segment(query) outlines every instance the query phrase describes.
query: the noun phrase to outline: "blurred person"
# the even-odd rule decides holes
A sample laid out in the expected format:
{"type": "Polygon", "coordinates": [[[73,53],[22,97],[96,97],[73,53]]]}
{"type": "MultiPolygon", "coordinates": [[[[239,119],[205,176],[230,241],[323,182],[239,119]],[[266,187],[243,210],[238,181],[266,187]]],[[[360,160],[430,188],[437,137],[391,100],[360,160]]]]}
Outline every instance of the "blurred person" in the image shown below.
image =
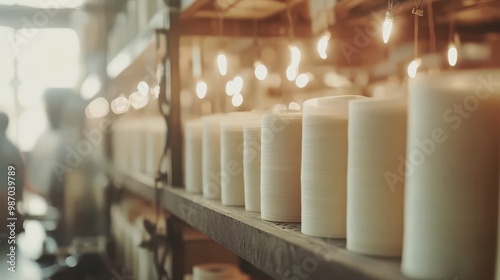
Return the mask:
{"type": "Polygon", "coordinates": [[[12,268],[13,263],[15,266],[19,261],[16,239],[16,235],[22,231],[22,220],[17,211],[18,206],[23,194],[25,170],[21,155],[19,149],[8,139],[6,134],[9,121],[8,116],[4,113],[0,111],[0,205],[0,270],[5,277],[2,276],[2,279],[15,279],[17,274],[11,270],[17,271],[17,267],[12,268]],[[10,187],[15,187],[15,195],[9,190],[9,181],[14,182],[10,187]],[[8,209],[9,205],[14,206],[17,210],[8,209]],[[6,220],[9,218],[17,218],[14,220],[6,220]],[[9,170],[10,165],[14,168],[9,170]]]}
{"type": "MultiPolygon", "coordinates": [[[[53,88],[45,90],[44,96],[46,112],[49,126],[40,136],[37,140],[31,152],[30,160],[28,166],[28,178],[34,191],[46,199],[49,204],[54,207],[61,213],[61,218],[64,211],[64,176],[57,176],[52,167],[55,164],[59,164],[64,163],[64,135],[62,129],[63,113],[68,95],[72,94],[70,90],[53,88]]],[[[53,236],[61,247],[66,245],[64,219],[60,218],[53,236]]]]}

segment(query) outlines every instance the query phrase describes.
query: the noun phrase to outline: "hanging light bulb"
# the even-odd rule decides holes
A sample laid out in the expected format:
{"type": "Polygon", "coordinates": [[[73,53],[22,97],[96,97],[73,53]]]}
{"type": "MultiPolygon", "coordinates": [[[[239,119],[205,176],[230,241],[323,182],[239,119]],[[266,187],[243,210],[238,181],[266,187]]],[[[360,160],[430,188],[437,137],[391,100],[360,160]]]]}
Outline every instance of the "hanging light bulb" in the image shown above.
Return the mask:
{"type": "Polygon", "coordinates": [[[328,45],[328,44],[330,37],[331,37],[329,32],[326,33],[326,34],[321,37],[318,41],[317,46],[317,50],[319,54],[320,58],[325,59],[327,58],[327,54],[326,52],[328,45]]]}
{"type": "Polygon", "coordinates": [[[411,78],[415,78],[417,71],[418,68],[421,64],[421,60],[417,58],[418,59],[414,59],[408,66],[407,71],[409,77],[411,78]]]}
{"type": "Polygon", "coordinates": [[[222,76],[225,76],[227,73],[227,59],[224,53],[219,53],[217,57],[217,63],[219,71],[222,76]]]}
{"type": "Polygon", "coordinates": [[[383,30],[382,28],[383,34],[383,41],[386,45],[387,44],[392,30],[393,25],[393,21],[394,17],[393,18],[392,12],[388,11],[387,10],[386,15],[383,25],[383,30]]]}
{"type": "Polygon", "coordinates": [[[242,105],[243,101],[243,97],[241,93],[237,93],[232,96],[232,105],[236,107],[238,107],[242,105]]]}
{"type": "Polygon", "coordinates": [[[235,89],[234,82],[231,80],[226,83],[226,93],[228,96],[232,96],[238,92],[235,89]]]}
{"type": "Polygon", "coordinates": [[[457,49],[454,43],[450,43],[449,45],[448,52],[448,61],[450,66],[455,66],[457,62],[458,54],[457,49]]]}
{"type": "Polygon", "coordinates": [[[309,75],[305,73],[301,73],[303,74],[298,75],[295,81],[297,87],[299,88],[303,88],[308,84],[310,79],[309,80],[309,75]]]}
{"type": "Polygon", "coordinates": [[[142,94],[148,94],[150,89],[148,84],[144,81],[140,81],[142,82],[139,82],[137,86],[137,90],[142,94]]]}
{"type": "Polygon", "coordinates": [[[289,47],[291,54],[291,61],[290,65],[298,68],[298,67],[300,63],[301,57],[301,53],[299,48],[295,46],[291,45],[289,47]]]}
{"type": "Polygon", "coordinates": [[[456,65],[458,58],[458,54],[457,45],[461,44],[460,43],[460,39],[458,33],[455,33],[454,36],[454,40],[452,41],[450,41],[448,51],[448,61],[449,63],[452,67],[456,65]]]}
{"type": "Polygon", "coordinates": [[[240,93],[242,91],[243,87],[243,80],[241,76],[237,76],[233,79],[233,83],[235,90],[236,93],[240,93]]]}
{"type": "Polygon", "coordinates": [[[207,91],[207,84],[203,81],[199,81],[196,86],[196,92],[197,96],[199,99],[203,99],[206,95],[207,91]]]}
{"type": "Polygon", "coordinates": [[[392,30],[394,17],[393,10],[393,0],[388,0],[388,9],[386,12],[385,19],[383,23],[382,29],[383,41],[386,45],[387,44],[392,30]]]}
{"type": "Polygon", "coordinates": [[[257,79],[262,81],[263,80],[267,77],[268,71],[266,66],[260,62],[256,62],[258,63],[255,63],[255,67],[254,72],[255,76],[257,79]]]}
{"type": "Polygon", "coordinates": [[[289,81],[292,81],[296,79],[298,74],[298,68],[295,66],[290,65],[289,67],[288,65],[286,72],[286,76],[289,81]]]}

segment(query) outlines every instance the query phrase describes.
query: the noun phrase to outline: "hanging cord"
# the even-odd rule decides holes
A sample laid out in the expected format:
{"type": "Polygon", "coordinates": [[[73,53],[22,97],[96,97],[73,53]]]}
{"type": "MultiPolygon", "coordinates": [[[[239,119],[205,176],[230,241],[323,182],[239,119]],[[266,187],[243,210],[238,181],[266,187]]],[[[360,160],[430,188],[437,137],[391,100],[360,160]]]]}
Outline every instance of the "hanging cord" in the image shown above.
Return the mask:
{"type": "Polygon", "coordinates": [[[414,20],[414,58],[417,58],[418,56],[418,30],[419,32],[418,26],[419,20],[419,16],[415,15],[414,20]]]}
{"type": "MultiPolygon", "coordinates": [[[[163,196],[164,185],[169,180],[168,172],[163,170],[163,165],[167,157],[171,144],[171,137],[170,129],[171,125],[170,108],[170,103],[165,92],[161,92],[166,82],[165,68],[166,58],[162,58],[161,62],[158,66],[158,84],[160,87],[160,93],[158,97],[158,102],[159,110],[166,124],[166,130],[167,132],[163,150],[160,158],[158,164],[157,172],[154,183],[154,201],[156,213],[156,216],[154,224],[145,222],[144,226],[151,236],[151,238],[148,242],[144,242],[140,246],[149,248],[153,253],[154,262],[159,279],[168,279],[168,274],[164,267],[165,262],[169,251],[168,242],[163,252],[160,252],[161,244],[164,243],[164,236],[158,234],[160,221],[162,217],[161,212],[161,200],[163,196]]],[[[165,35],[165,33],[157,33],[157,42],[160,41],[159,35],[161,34],[165,35]]],[[[157,49],[161,46],[157,45],[157,49]]]]}
{"type": "Polygon", "coordinates": [[[293,38],[294,36],[294,27],[292,15],[291,13],[293,6],[289,4],[287,8],[287,12],[286,14],[289,26],[288,33],[289,38],[290,42],[293,38]]]}
{"type": "Polygon", "coordinates": [[[450,20],[449,31],[449,35],[448,42],[453,42],[454,38],[455,28],[455,22],[453,18],[450,20]]]}
{"type": "MultiPolygon", "coordinates": [[[[166,123],[166,128],[167,134],[165,143],[163,151],[158,164],[158,169],[157,176],[155,179],[155,196],[156,212],[156,216],[155,233],[158,229],[161,216],[161,200],[163,196],[164,185],[168,180],[168,172],[162,170],[163,164],[166,159],[167,159],[168,151],[171,145],[171,140],[172,136],[170,132],[171,125],[170,108],[170,103],[167,98],[167,94],[160,94],[158,99],[158,103],[159,109],[166,123]]],[[[156,246],[155,251],[155,255],[159,279],[163,279],[163,275],[168,278],[168,273],[164,270],[164,265],[169,251],[167,246],[164,251],[160,258],[159,246],[156,246]]],[[[163,85],[165,77],[163,70],[161,77],[160,85],[163,85]]],[[[165,63],[161,64],[165,66],[165,63]]]]}
{"type": "Polygon", "coordinates": [[[218,28],[219,28],[218,32],[219,36],[222,36],[223,34],[223,26],[224,14],[224,10],[218,5],[217,1],[213,1],[213,5],[218,18],[219,19],[218,24],[218,28]]]}
{"type": "Polygon", "coordinates": [[[433,14],[433,6],[431,1],[427,1],[427,5],[429,12],[428,20],[429,24],[429,28],[430,42],[431,53],[435,53],[436,51],[436,41],[435,28],[433,14]]]}
{"type": "Polygon", "coordinates": [[[388,11],[391,12],[393,11],[394,0],[388,0],[388,11]]]}

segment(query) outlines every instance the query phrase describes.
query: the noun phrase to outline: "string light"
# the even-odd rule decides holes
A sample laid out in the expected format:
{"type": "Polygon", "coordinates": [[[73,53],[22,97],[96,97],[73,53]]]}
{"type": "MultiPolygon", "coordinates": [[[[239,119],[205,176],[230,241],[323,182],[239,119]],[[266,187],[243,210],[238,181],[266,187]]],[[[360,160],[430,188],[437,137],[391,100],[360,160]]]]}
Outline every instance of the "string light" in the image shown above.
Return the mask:
{"type": "Polygon", "coordinates": [[[232,80],[228,81],[226,85],[226,94],[229,96],[233,96],[241,92],[243,88],[243,81],[242,77],[238,76],[237,76],[232,80]]]}
{"type": "Polygon", "coordinates": [[[125,96],[121,95],[112,101],[110,106],[113,113],[118,114],[122,114],[128,111],[130,104],[129,100],[125,97],[125,96]]]}
{"type": "Polygon", "coordinates": [[[233,80],[234,88],[235,86],[235,91],[238,93],[242,91],[243,87],[243,81],[242,77],[238,76],[236,76],[233,80]]]}
{"type": "Polygon", "coordinates": [[[419,58],[415,59],[408,65],[407,72],[409,77],[411,78],[415,78],[416,74],[418,69],[421,64],[421,59],[417,59],[419,58]]]}
{"type": "Polygon", "coordinates": [[[329,32],[328,32],[322,36],[318,41],[317,46],[317,50],[320,57],[320,58],[325,59],[327,58],[327,53],[326,53],[329,41],[331,36],[329,32]]]}
{"type": "Polygon", "coordinates": [[[291,81],[295,80],[298,74],[298,68],[295,66],[290,65],[289,67],[288,65],[286,72],[286,76],[289,81],[291,81]]]}
{"type": "Polygon", "coordinates": [[[308,74],[304,73],[298,75],[295,81],[297,87],[299,88],[303,88],[309,83],[310,79],[308,74]]]}
{"type": "Polygon", "coordinates": [[[206,83],[203,81],[199,81],[196,86],[196,92],[197,96],[199,99],[203,99],[206,95],[207,91],[208,88],[206,83]]]}
{"type": "Polygon", "coordinates": [[[227,59],[224,53],[219,53],[217,57],[217,63],[219,71],[222,76],[225,76],[227,73],[227,59]]]}
{"type": "Polygon", "coordinates": [[[290,47],[289,45],[289,49],[291,53],[291,61],[290,65],[293,66],[298,67],[300,63],[301,57],[301,52],[299,48],[295,46],[291,45],[290,47]]]}
{"type": "Polygon", "coordinates": [[[384,20],[382,29],[383,41],[386,45],[388,43],[390,35],[392,30],[394,17],[393,10],[393,0],[389,0],[388,3],[388,10],[386,11],[385,20],[384,20]]]}
{"type": "Polygon", "coordinates": [[[458,54],[457,49],[454,43],[450,43],[449,45],[448,52],[448,62],[451,67],[455,66],[457,62],[458,54]]]}
{"type": "Polygon", "coordinates": [[[142,82],[139,82],[137,86],[137,90],[142,94],[148,94],[149,92],[149,85],[144,81],[140,81],[142,82]]]}
{"type": "Polygon", "coordinates": [[[458,53],[457,46],[459,42],[459,39],[458,34],[455,33],[454,40],[449,43],[448,52],[448,61],[449,65],[453,67],[454,66],[456,65],[458,58],[458,53]]]}
{"type": "Polygon", "coordinates": [[[152,95],[156,98],[158,98],[160,93],[160,86],[158,85],[154,87],[152,91],[152,95]]]}
{"type": "Polygon", "coordinates": [[[243,97],[241,93],[237,93],[232,96],[232,105],[236,107],[238,107],[242,105],[243,101],[243,97]]]}
{"type": "Polygon", "coordinates": [[[289,81],[291,81],[295,80],[298,74],[299,66],[301,58],[301,52],[299,48],[293,45],[289,45],[288,47],[290,51],[291,57],[291,61],[289,66],[287,67],[286,72],[286,76],[289,81]]]}
{"type": "Polygon", "coordinates": [[[255,67],[254,72],[255,76],[257,79],[262,81],[263,80],[267,77],[268,73],[267,67],[259,61],[260,62],[255,63],[255,67]]]}

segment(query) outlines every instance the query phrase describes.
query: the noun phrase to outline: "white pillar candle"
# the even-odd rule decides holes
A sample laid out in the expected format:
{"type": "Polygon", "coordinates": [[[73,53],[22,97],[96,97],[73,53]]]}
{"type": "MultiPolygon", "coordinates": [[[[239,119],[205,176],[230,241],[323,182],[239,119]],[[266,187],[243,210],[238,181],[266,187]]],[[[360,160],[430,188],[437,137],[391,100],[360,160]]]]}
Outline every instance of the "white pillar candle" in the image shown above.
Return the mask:
{"type": "Polygon", "coordinates": [[[261,167],[261,131],[262,123],[260,118],[256,120],[250,120],[245,122],[243,135],[244,139],[244,152],[243,156],[244,164],[244,180],[245,202],[245,208],[247,211],[260,212],[261,206],[261,201],[260,197],[261,193],[260,189],[261,167]]]}
{"type": "Polygon", "coordinates": [[[473,71],[451,72],[417,77],[409,82],[409,103],[407,149],[405,209],[405,224],[402,272],[409,277],[431,279],[494,279],[498,193],[498,164],[499,92],[500,70],[481,70],[473,71]]]}
{"type": "Polygon", "coordinates": [[[261,217],[266,220],[278,222],[300,222],[301,212],[300,174],[301,158],[302,118],[302,113],[290,113],[276,113],[263,116],[261,137],[262,143],[261,147],[262,151],[261,158],[261,217]]]}
{"type": "Polygon", "coordinates": [[[221,201],[223,205],[234,206],[244,206],[245,202],[244,190],[243,167],[243,120],[233,120],[221,123],[221,201]]]}
{"type": "Polygon", "coordinates": [[[202,118],[203,126],[202,162],[203,194],[204,197],[209,199],[220,200],[220,182],[221,178],[220,165],[220,122],[224,119],[224,114],[216,114],[208,116],[202,118]]]}
{"type": "Polygon", "coordinates": [[[146,149],[147,153],[146,158],[146,174],[152,176],[156,176],[160,162],[166,142],[166,123],[163,117],[159,116],[150,117],[145,120],[145,127],[147,128],[146,135],[146,149]]]}
{"type": "Polygon", "coordinates": [[[129,132],[130,134],[130,139],[131,143],[130,150],[130,167],[132,172],[139,173],[144,172],[146,154],[145,149],[146,151],[145,142],[145,130],[143,126],[143,122],[138,118],[134,119],[129,121],[130,128],[129,132]]]}
{"type": "Polygon", "coordinates": [[[350,102],[348,133],[348,163],[347,194],[347,249],[353,251],[366,254],[382,256],[401,256],[403,241],[404,191],[404,167],[406,151],[407,111],[407,99],[406,95],[389,97],[364,99],[350,102]]]}
{"type": "Polygon", "coordinates": [[[203,128],[202,124],[201,119],[197,119],[186,122],[185,127],[184,149],[185,153],[184,162],[185,187],[188,192],[193,193],[202,193],[202,146],[202,140],[203,128]]]}
{"type": "Polygon", "coordinates": [[[302,161],[301,176],[302,192],[302,233],[313,236],[337,238],[344,238],[346,234],[346,215],[347,185],[346,181],[347,173],[347,145],[348,113],[349,103],[353,100],[367,97],[352,95],[354,96],[339,96],[318,98],[307,100],[303,105],[304,115],[303,120],[302,161]]]}

